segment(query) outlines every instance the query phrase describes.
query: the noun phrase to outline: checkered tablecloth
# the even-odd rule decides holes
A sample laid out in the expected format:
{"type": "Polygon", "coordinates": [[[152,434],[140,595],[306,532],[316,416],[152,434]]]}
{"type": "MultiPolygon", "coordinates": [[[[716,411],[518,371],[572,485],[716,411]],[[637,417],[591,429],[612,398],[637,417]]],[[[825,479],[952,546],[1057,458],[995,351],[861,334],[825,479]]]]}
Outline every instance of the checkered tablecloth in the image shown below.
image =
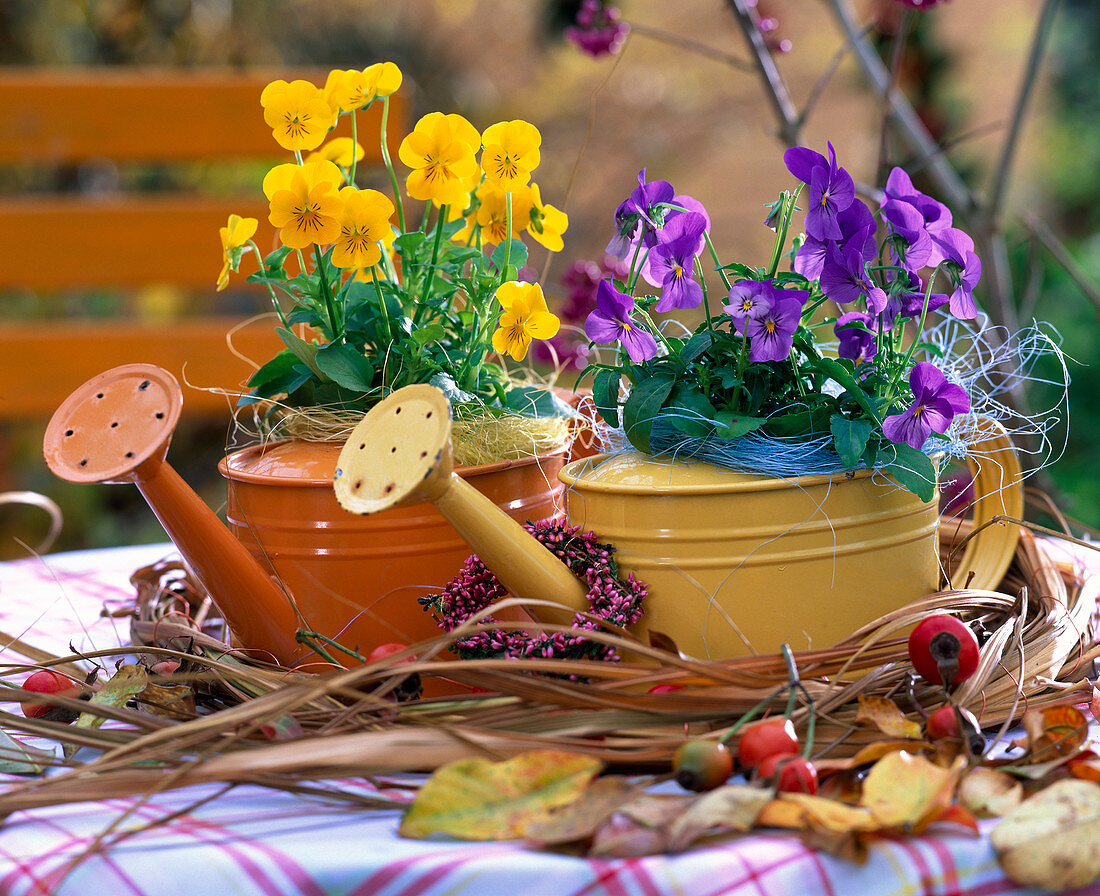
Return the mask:
{"type": "MultiPolygon", "coordinates": [[[[164,793],[142,800],[113,800],[16,813],[0,822],[0,895],[39,896],[220,896],[237,893],[270,896],[491,896],[497,894],[532,896],[778,896],[782,894],[830,894],[851,896],[985,896],[1037,892],[1020,888],[1002,876],[987,838],[941,833],[922,837],[882,840],[872,846],[867,864],[857,865],[806,848],[796,836],[775,832],[742,837],[680,855],[621,860],[589,860],[536,851],[517,843],[474,844],[404,840],[396,835],[401,810],[355,809],[317,795],[296,795],[250,786],[209,785],[164,793]]],[[[168,545],[67,554],[0,564],[0,631],[58,653],[127,643],[127,622],[100,616],[102,607],[130,599],[129,575],[137,568],[173,551],[168,545]]],[[[407,800],[410,791],[381,782],[339,781],[331,786],[407,800]]],[[[982,822],[985,835],[996,822],[982,822]]],[[[1100,884],[1082,892],[1100,894],[1100,884]]]]}

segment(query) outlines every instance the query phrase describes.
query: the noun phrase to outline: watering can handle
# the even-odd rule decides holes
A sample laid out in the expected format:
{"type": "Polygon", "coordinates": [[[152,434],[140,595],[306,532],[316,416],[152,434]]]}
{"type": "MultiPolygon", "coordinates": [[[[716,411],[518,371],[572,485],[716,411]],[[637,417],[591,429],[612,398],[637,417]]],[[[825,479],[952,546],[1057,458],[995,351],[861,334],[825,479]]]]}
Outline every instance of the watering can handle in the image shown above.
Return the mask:
{"type": "MultiPolygon", "coordinates": [[[[1018,519],[1022,517],[1024,503],[1021,464],[1007,432],[1001,424],[989,418],[981,418],[978,423],[981,439],[972,446],[968,461],[974,480],[973,528],[977,530],[998,515],[1018,519]]],[[[993,590],[998,587],[1014,557],[1018,541],[1018,526],[1011,524],[988,526],[970,538],[952,576],[956,587],[968,586],[976,589],[993,590]]],[[[951,525],[946,519],[940,525],[951,525]]]]}

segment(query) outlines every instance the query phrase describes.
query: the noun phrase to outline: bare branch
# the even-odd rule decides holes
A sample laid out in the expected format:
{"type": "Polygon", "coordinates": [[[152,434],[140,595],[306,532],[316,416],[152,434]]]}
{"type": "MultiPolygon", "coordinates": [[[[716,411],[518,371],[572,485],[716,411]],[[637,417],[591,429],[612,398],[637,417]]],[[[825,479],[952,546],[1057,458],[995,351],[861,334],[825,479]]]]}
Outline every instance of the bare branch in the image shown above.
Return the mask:
{"type": "Polygon", "coordinates": [[[761,32],[745,0],[726,0],[746,40],[753,51],[755,64],[766,94],[778,118],[780,139],[788,146],[798,145],[801,119],[761,32]]]}
{"type": "Polygon", "coordinates": [[[1025,70],[1017,96],[1012,118],[992,183],[986,211],[991,220],[996,220],[1000,212],[1007,186],[1008,175],[1017,144],[1028,102],[1032,94],[1059,0],[1045,0],[1036,25],[1025,70]]]}
{"type": "Polygon", "coordinates": [[[926,161],[929,173],[934,179],[940,192],[954,208],[968,212],[974,207],[974,201],[971,192],[955,170],[943,155],[941,149],[932,138],[904,94],[891,86],[890,74],[874,49],[865,38],[857,26],[848,0],[827,0],[855,54],[856,58],[875,91],[887,101],[890,116],[907,144],[926,161]]]}

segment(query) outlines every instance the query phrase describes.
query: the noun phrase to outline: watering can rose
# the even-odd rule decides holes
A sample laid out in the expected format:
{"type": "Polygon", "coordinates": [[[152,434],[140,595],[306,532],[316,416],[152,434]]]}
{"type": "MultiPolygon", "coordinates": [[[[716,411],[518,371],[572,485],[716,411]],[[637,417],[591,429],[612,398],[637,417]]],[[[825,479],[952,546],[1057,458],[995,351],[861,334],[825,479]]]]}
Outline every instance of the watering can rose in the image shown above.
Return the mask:
{"type": "Polygon", "coordinates": [[[223,265],[217,284],[223,290],[245,254],[255,253],[261,267],[247,279],[266,287],[279,320],[277,331],[287,348],[257,371],[241,404],[272,399],[289,406],[311,405],[362,411],[405,384],[436,383],[455,401],[536,415],[564,411],[559,402],[532,401],[530,388],[516,383],[507,363],[526,359],[532,340],[550,339],[560,328],[538,284],[518,280],[529,255],[525,237],[552,251],[562,250],[568,216],[544,200],[534,176],[541,159],[541,134],[533,124],[519,119],[493,124],[481,131],[458,113],[429,112],[398,142],[397,158],[406,169],[403,182],[390,156],[388,132],[392,99],[403,78],[393,63],[379,63],[360,70],[332,70],[323,88],[303,80],[271,82],[261,94],[260,104],[275,141],[294,157],[268,171],[262,186],[281,248],[263,257],[253,240],[257,221],[233,216],[221,232],[223,265]],[[356,173],[367,152],[359,140],[357,116],[375,104],[381,105],[379,157],[389,181],[389,191],[360,187],[356,173]],[[340,123],[350,124],[350,136],[332,134],[340,123]],[[301,338],[294,326],[304,324],[312,338],[301,338]],[[414,215],[409,204],[424,204],[414,215]]]}

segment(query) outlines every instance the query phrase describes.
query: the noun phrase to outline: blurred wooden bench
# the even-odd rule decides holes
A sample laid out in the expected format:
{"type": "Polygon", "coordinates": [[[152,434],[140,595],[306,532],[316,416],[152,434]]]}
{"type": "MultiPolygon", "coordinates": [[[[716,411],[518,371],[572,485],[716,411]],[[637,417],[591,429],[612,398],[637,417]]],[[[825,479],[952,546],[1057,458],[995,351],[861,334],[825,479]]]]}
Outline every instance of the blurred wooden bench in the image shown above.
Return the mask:
{"type": "MultiPolygon", "coordinates": [[[[175,373],[185,388],[185,415],[227,413],[233,402],[204,388],[240,389],[254,369],[227,348],[227,332],[249,316],[271,310],[265,291],[244,283],[244,275],[257,267],[249,255],[225,293],[214,292],[222,258],[218,231],[232,212],[261,221],[255,241],[265,253],[276,246],[260,184],[268,165],[289,160],[264,122],[259,99],[263,87],[273,79],[303,77],[321,86],[328,71],[239,72],[220,70],[118,68],[0,68],[0,402],[0,421],[45,418],[79,383],[116,364],[142,361],[159,364],[175,373]]],[[[248,325],[233,336],[233,346],[260,364],[281,347],[269,318],[248,325]]],[[[358,136],[368,155],[360,165],[380,161],[381,102],[358,116],[358,136]]],[[[392,98],[388,139],[393,156],[406,127],[400,97],[392,98]]],[[[346,116],[337,133],[351,135],[346,116]]]]}

